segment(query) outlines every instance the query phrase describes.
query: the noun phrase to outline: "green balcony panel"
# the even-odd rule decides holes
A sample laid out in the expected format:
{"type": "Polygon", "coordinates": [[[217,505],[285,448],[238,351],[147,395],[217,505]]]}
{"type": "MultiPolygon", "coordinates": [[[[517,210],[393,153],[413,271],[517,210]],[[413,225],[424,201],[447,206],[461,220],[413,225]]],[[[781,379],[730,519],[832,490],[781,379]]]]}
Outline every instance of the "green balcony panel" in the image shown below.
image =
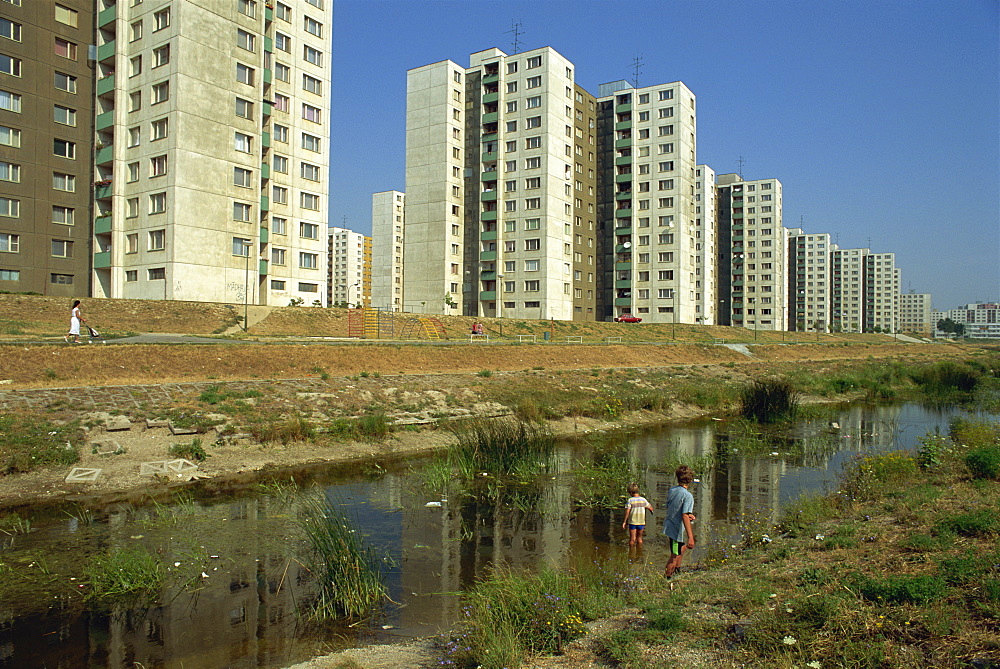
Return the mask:
{"type": "Polygon", "coordinates": [[[111,267],[111,256],[110,252],[98,252],[94,254],[93,265],[94,269],[106,269],[111,267]]]}
{"type": "Polygon", "coordinates": [[[615,158],[615,166],[629,165],[633,164],[632,163],[632,156],[624,156],[615,158]]]}
{"type": "Polygon", "coordinates": [[[482,251],[480,254],[480,261],[496,261],[496,251],[482,251]]]}
{"type": "Polygon", "coordinates": [[[496,271],[481,271],[479,278],[482,281],[492,281],[496,279],[496,271]]]}
{"type": "Polygon", "coordinates": [[[272,71],[266,67],[263,71],[263,79],[264,83],[268,84],[272,83],[273,78],[272,71]]]}
{"type": "Polygon", "coordinates": [[[632,106],[630,102],[625,104],[620,104],[616,105],[615,109],[615,113],[618,114],[623,113],[627,113],[632,111],[632,106]]]}
{"type": "Polygon", "coordinates": [[[98,166],[112,162],[114,157],[114,150],[113,146],[107,146],[98,150],[95,155],[95,162],[98,166]]]}
{"type": "Polygon", "coordinates": [[[625,138],[623,139],[619,139],[615,141],[615,148],[621,149],[622,148],[628,148],[632,146],[632,138],[625,138]]]}
{"type": "Polygon", "coordinates": [[[615,210],[615,214],[616,218],[631,218],[633,212],[631,208],[623,208],[615,210]]]}
{"type": "Polygon", "coordinates": [[[261,163],[261,179],[270,179],[270,166],[265,163],[261,163]]]}
{"type": "Polygon", "coordinates": [[[614,269],[617,270],[628,270],[632,269],[632,262],[616,262],[614,269]]]}
{"type": "Polygon", "coordinates": [[[480,236],[481,241],[495,241],[497,238],[497,230],[490,230],[488,231],[483,231],[480,236]]]}
{"type": "Polygon", "coordinates": [[[615,235],[632,235],[633,231],[631,227],[619,227],[614,230],[615,235]]]}
{"type": "Polygon", "coordinates": [[[95,186],[95,199],[101,199],[108,198],[112,197],[113,189],[111,183],[106,185],[101,185],[95,186]]]}
{"type": "Polygon", "coordinates": [[[114,5],[99,12],[98,17],[98,27],[102,28],[115,21],[117,17],[117,5],[114,5]]]}
{"type": "Polygon", "coordinates": [[[742,219],[743,217],[743,212],[741,211],[733,211],[732,216],[733,219],[742,219]]]}
{"type": "Polygon", "coordinates": [[[733,281],[732,284],[732,286],[736,287],[745,285],[743,281],[733,281]]]}
{"type": "Polygon", "coordinates": [[[622,121],[615,124],[615,130],[627,130],[632,128],[632,121],[622,121]]]}
{"type": "Polygon", "coordinates": [[[269,37],[264,37],[264,52],[273,52],[273,39],[269,37]]]}
{"type": "Polygon", "coordinates": [[[744,237],[741,235],[735,235],[732,237],[732,241],[744,241],[744,237]]]}
{"type": "Polygon", "coordinates": [[[111,75],[98,79],[96,89],[98,95],[105,95],[109,93],[113,93],[115,89],[115,75],[111,75]]]}
{"type": "Polygon", "coordinates": [[[633,176],[632,172],[627,174],[620,174],[615,176],[615,183],[627,183],[633,181],[633,176]]]}
{"type": "Polygon", "coordinates": [[[500,78],[500,74],[491,74],[489,75],[484,75],[482,78],[482,82],[485,86],[487,84],[498,83],[500,78]]]}
{"type": "Polygon", "coordinates": [[[498,112],[487,113],[482,115],[482,124],[494,123],[498,122],[499,116],[498,112]]]}
{"type": "Polygon", "coordinates": [[[260,208],[261,212],[265,212],[269,211],[269,198],[266,196],[261,196],[260,201],[260,208]]]}
{"type": "Polygon", "coordinates": [[[633,194],[632,192],[621,192],[617,193],[615,199],[618,201],[631,201],[633,194]]]}
{"type": "Polygon", "coordinates": [[[744,253],[745,249],[743,246],[736,246],[732,247],[731,252],[736,253],[740,253],[740,254],[744,253]]]}
{"type": "Polygon", "coordinates": [[[95,218],[94,225],[94,234],[107,234],[111,232],[112,226],[112,215],[104,215],[95,218]]]}
{"type": "Polygon", "coordinates": [[[737,200],[733,200],[732,204],[733,208],[742,208],[744,205],[744,201],[741,199],[737,200]]]}
{"type": "Polygon", "coordinates": [[[498,102],[499,98],[499,92],[492,92],[484,94],[482,100],[483,104],[498,102]]]}
{"type": "Polygon", "coordinates": [[[630,251],[631,247],[631,242],[629,242],[629,246],[626,247],[624,244],[615,244],[615,253],[625,253],[630,251]]]}
{"type": "Polygon", "coordinates": [[[274,10],[270,7],[265,7],[265,21],[269,22],[273,21],[274,15],[274,10]]]}
{"type": "Polygon", "coordinates": [[[498,158],[498,154],[495,152],[484,152],[481,157],[483,162],[496,162],[498,158]]]}
{"type": "Polygon", "coordinates": [[[496,141],[498,136],[496,132],[489,133],[484,133],[482,136],[481,141],[486,142],[496,141]]]}
{"type": "Polygon", "coordinates": [[[632,298],[628,297],[616,297],[614,301],[614,306],[632,306],[632,298]]]}
{"type": "Polygon", "coordinates": [[[263,114],[266,118],[273,114],[273,103],[264,101],[262,106],[263,110],[263,114]]]}
{"type": "Polygon", "coordinates": [[[271,145],[271,136],[269,132],[261,132],[261,143],[262,147],[269,148],[271,145]]]}
{"type": "Polygon", "coordinates": [[[498,177],[498,171],[493,170],[491,171],[483,172],[481,175],[481,180],[485,182],[492,182],[497,181],[498,177]]]}
{"type": "Polygon", "coordinates": [[[615,280],[615,289],[626,289],[631,288],[632,284],[630,279],[623,280],[615,280]]]}
{"type": "Polygon", "coordinates": [[[269,230],[264,227],[260,227],[260,237],[259,241],[261,244],[265,244],[269,242],[269,230]]]}
{"type": "Polygon", "coordinates": [[[486,202],[495,202],[497,199],[497,191],[493,190],[494,191],[485,191],[481,193],[481,201],[486,202]]]}
{"type": "Polygon", "coordinates": [[[481,291],[479,299],[483,301],[496,301],[496,291],[481,291]]]}
{"type": "Polygon", "coordinates": [[[259,259],[258,271],[259,275],[265,276],[268,275],[268,261],[263,259],[259,259]]]}
{"type": "Polygon", "coordinates": [[[116,40],[111,41],[98,47],[98,61],[102,62],[106,60],[114,58],[116,51],[116,40]]]}
{"type": "Polygon", "coordinates": [[[487,211],[481,212],[480,220],[484,222],[495,222],[497,219],[497,211],[487,211]]]}
{"type": "Polygon", "coordinates": [[[107,129],[113,126],[115,113],[113,109],[109,111],[98,114],[95,119],[95,127],[98,131],[107,129]]]}

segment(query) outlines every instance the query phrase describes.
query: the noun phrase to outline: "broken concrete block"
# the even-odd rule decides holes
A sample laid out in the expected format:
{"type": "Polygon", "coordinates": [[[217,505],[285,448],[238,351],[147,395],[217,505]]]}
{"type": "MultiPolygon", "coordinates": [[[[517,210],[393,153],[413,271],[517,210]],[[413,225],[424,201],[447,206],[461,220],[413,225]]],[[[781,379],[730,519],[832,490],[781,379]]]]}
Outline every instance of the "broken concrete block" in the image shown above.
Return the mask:
{"type": "Polygon", "coordinates": [[[96,481],[102,472],[103,470],[99,468],[92,468],[74,467],[65,478],[65,483],[87,483],[96,481]]]}
{"type": "Polygon", "coordinates": [[[91,443],[92,453],[99,455],[116,455],[125,453],[126,450],[118,441],[110,439],[95,441],[91,443]]]}
{"type": "Polygon", "coordinates": [[[116,431],[131,430],[131,422],[126,416],[112,416],[106,423],[104,428],[108,431],[116,431]]]}
{"type": "Polygon", "coordinates": [[[174,435],[179,435],[198,434],[199,432],[196,428],[184,427],[179,427],[170,422],[169,426],[170,432],[174,435]]]}
{"type": "Polygon", "coordinates": [[[166,419],[159,419],[147,418],[145,422],[146,422],[146,429],[157,428],[165,428],[169,427],[169,421],[166,419]]]}
{"type": "Polygon", "coordinates": [[[198,470],[198,465],[186,459],[177,459],[169,461],[156,461],[144,462],[140,464],[140,476],[152,476],[156,475],[181,476],[192,474],[198,470]]]}

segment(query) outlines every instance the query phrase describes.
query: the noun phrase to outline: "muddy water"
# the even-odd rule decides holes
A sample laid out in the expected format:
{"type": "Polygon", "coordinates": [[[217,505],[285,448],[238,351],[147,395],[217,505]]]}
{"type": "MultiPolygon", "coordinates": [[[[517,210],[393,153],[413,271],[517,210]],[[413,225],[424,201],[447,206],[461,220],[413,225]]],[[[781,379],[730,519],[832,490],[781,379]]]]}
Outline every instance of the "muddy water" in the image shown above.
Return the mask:
{"type": "MultiPolygon", "coordinates": [[[[256,487],[216,497],[181,497],[175,504],[63,510],[31,519],[31,532],[0,537],[0,651],[0,666],[75,669],[81,667],[173,667],[189,669],[228,667],[282,667],[339,647],[433,634],[448,628],[459,614],[459,596],[494,562],[531,567],[545,563],[566,565],[575,560],[619,555],[624,551],[620,509],[581,506],[569,471],[602,452],[631,458],[650,466],[640,484],[654,506],[660,507],[673,480],[663,463],[694,462],[720,448],[727,453],[714,470],[701,472],[694,489],[699,547],[687,560],[695,564],[709,547],[736,541],[742,529],[775,520],[784,504],[802,495],[829,489],[845,461],[862,451],[915,447],[916,439],[937,427],[945,431],[952,412],[902,405],[889,407],[848,407],[823,419],[796,425],[787,436],[770,444],[764,455],[744,456],[725,423],[715,421],[651,430],[624,439],[561,443],[549,482],[511,505],[467,503],[427,492],[419,484],[420,460],[351,473],[333,469],[312,471],[296,480],[300,487],[323,492],[343,506],[367,539],[390,557],[385,569],[393,603],[375,621],[354,627],[314,624],[296,613],[314,592],[315,583],[299,559],[302,553],[295,526],[296,498],[289,487],[256,487]],[[92,556],[106,550],[124,551],[136,547],[154,553],[168,572],[164,587],[153,602],[125,602],[108,609],[90,605],[84,598],[85,565],[92,556]]],[[[634,556],[637,570],[660,570],[665,559],[654,516],[643,552],[634,556]]]]}

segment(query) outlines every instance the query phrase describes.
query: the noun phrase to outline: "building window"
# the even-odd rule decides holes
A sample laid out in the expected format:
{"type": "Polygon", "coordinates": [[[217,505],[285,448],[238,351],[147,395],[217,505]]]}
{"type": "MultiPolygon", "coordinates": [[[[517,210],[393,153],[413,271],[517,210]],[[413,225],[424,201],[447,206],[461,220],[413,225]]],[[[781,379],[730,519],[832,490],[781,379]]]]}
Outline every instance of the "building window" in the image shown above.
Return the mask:
{"type": "Polygon", "coordinates": [[[139,209],[139,197],[131,198],[126,200],[126,218],[134,218],[138,217],[139,209]]]}
{"type": "Polygon", "coordinates": [[[298,292],[318,293],[318,284],[310,283],[298,282],[298,292]]]}
{"type": "Polygon", "coordinates": [[[321,141],[320,137],[312,135],[308,133],[302,133],[302,148],[309,151],[316,152],[321,152],[321,141]]]}
{"type": "Polygon", "coordinates": [[[70,174],[53,173],[52,189],[67,192],[75,192],[75,176],[70,174]]]}
{"type": "Polygon", "coordinates": [[[0,181],[4,181],[18,183],[20,182],[20,165],[15,164],[3,161],[0,161],[0,181]]]}
{"type": "Polygon", "coordinates": [[[166,138],[168,135],[168,119],[166,118],[156,120],[151,123],[151,140],[154,141],[166,138]]]}
{"type": "Polygon", "coordinates": [[[52,257],[71,258],[73,257],[73,242],[69,240],[51,240],[51,253],[52,257]]]}
{"type": "Polygon", "coordinates": [[[274,203],[283,205],[287,204],[288,198],[288,188],[275,185],[272,188],[272,198],[274,203]]]}
{"type": "Polygon", "coordinates": [[[165,268],[151,268],[147,270],[147,276],[148,280],[165,280],[165,268]]]}
{"type": "Polygon", "coordinates": [[[76,143],[65,140],[55,139],[53,141],[53,154],[59,156],[70,159],[75,159],[76,155],[76,143]]]}
{"type": "Polygon", "coordinates": [[[318,254],[303,252],[299,252],[299,267],[306,269],[318,269],[318,254]]]}
{"type": "Polygon", "coordinates": [[[531,210],[540,209],[540,198],[530,198],[525,200],[525,210],[531,210]]]}
{"type": "Polygon", "coordinates": [[[0,269],[0,281],[19,281],[20,277],[20,270],[10,270],[0,269]]]}
{"type": "Polygon", "coordinates": [[[287,219],[283,218],[276,217],[272,217],[271,222],[271,230],[274,234],[287,235],[287,219]]]}
{"type": "Polygon", "coordinates": [[[236,63],[236,80],[241,83],[252,86],[254,85],[255,73],[254,68],[248,66],[242,63],[236,63]]]}
{"type": "Polygon", "coordinates": [[[525,251],[536,251],[540,250],[540,239],[525,239],[525,251]]]}
{"type": "Polygon", "coordinates": [[[540,260],[525,260],[525,271],[539,271],[540,267],[540,260]]]}
{"type": "Polygon", "coordinates": [[[279,94],[275,94],[274,99],[274,106],[275,110],[285,113],[288,113],[290,106],[290,98],[287,96],[279,94]]]}
{"type": "Polygon", "coordinates": [[[527,292],[538,292],[540,289],[540,280],[529,280],[524,282],[524,290],[527,292]]]}
{"type": "Polygon", "coordinates": [[[125,282],[138,282],[138,270],[125,270],[125,282]]]}
{"type": "Polygon", "coordinates": [[[533,169],[541,167],[541,157],[533,157],[531,158],[527,158],[525,162],[525,169],[533,169]]]}
{"type": "Polygon", "coordinates": [[[304,73],[302,87],[305,91],[319,95],[322,95],[322,84],[321,80],[304,73]]]}
{"type": "Polygon", "coordinates": [[[158,104],[167,101],[169,98],[169,82],[161,82],[152,86],[152,104],[158,104]]]}
{"type": "Polygon", "coordinates": [[[286,83],[290,83],[291,77],[291,67],[283,63],[275,63],[274,75],[277,80],[282,81],[286,83]]]}
{"type": "Polygon", "coordinates": [[[170,10],[168,8],[154,14],[154,32],[167,28],[170,24],[170,10]]]}
{"type": "Polygon", "coordinates": [[[658,99],[662,101],[664,100],[668,100],[673,98],[673,90],[663,90],[658,92],[658,99]]]}
{"type": "Polygon", "coordinates": [[[311,64],[322,67],[322,52],[308,45],[304,45],[303,50],[303,59],[311,64]]]}
{"type": "Polygon", "coordinates": [[[64,125],[76,127],[77,122],[77,114],[76,110],[58,105],[54,105],[54,122],[64,125]]]}
{"type": "Polygon", "coordinates": [[[170,59],[170,47],[169,44],[153,50],[153,68],[157,68],[169,63],[170,59]]]}
{"type": "MultiPolygon", "coordinates": [[[[77,44],[57,37],[55,39],[54,51],[55,55],[64,58],[75,61],[77,58],[77,44]]],[[[3,25],[3,20],[0,18],[0,29],[3,25]]],[[[0,31],[0,35],[2,35],[2,31],[0,31]]]]}
{"type": "Polygon", "coordinates": [[[74,275],[60,274],[54,274],[50,274],[50,283],[55,284],[72,285],[74,282],[74,275]]]}
{"type": "Polygon", "coordinates": [[[20,129],[4,126],[0,126],[0,145],[3,145],[17,148],[21,146],[21,133],[20,129]]]}
{"type": "Polygon", "coordinates": [[[19,253],[19,235],[7,233],[0,233],[0,252],[13,253],[19,253]]]}
{"type": "Polygon", "coordinates": [[[135,127],[128,130],[128,134],[127,147],[132,148],[140,145],[141,138],[141,130],[139,127],[135,127]]]}
{"type": "Polygon", "coordinates": [[[140,40],[142,36],[143,29],[142,20],[134,22],[130,26],[130,41],[135,41],[140,40]]]}
{"type": "Polygon", "coordinates": [[[537,108],[541,106],[541,96],[537,96],[533,97],[526,98],[526,108],[530,109],[537,108]]]}
{"type": "Polygon", "coordinates": [[[234,185],[238,187],[249,188],[252,186],[253,171],[239,167],[234,167],[234,185]]]}
{"type": "Polygon", "coordinates": [[[167,155],[160,155],[162,156],[157,156],[150,159],[150,177],[156,177],[165,175],[167,170],[167,155]]]}
{"type": "Polygon", "coordinates": [[[318,37],[322,37],[323,29],[323,25],[317,21],[308,16],[304,16],[304,30],[308,33],[318,37]]]}
{"type": "Polygon", "coordinates": [[[233,211],[233,220],[241,222],[250,222],[252,211],[251,205],[239,202],[234,202],[233,211]]]}
{"type": "Polygon", "coordinates": [[[303,162],[300,165],[302,178],[312,181],[320,181],[320,169],[318,166],[303,162]]]}
{"type": "Polygon", "coordinates": [[[525,139],[525,149],[532,149],[541,148],[541,139],[540,135],[535,137],[529,137],[525,139]]]}
{"type": "Polygon", "coordinates": [[[320,208],[320,196],[315,194],[307,193],[300,193],[300,204],[303,209],[318,211],[320,208]]]}
{"type": "Polygon", "coordinates": [[[166,193],[157,193],[149,195],[149,214],[155,214],[164,213],[166,210],[166,193]]]}
{"type": "Polygon", "coordinates": [[[318,108],[308,104],[304,103],[302,105],[302,118],[305,120],[316,123],[321,123],[321,110],[318,108]]]}
{"type": "Polygon", "coordinates": [[[286,264],[286,250],[284,249],[272,248],[271,253],[271,260],[272,264],[282,266],[286,264]]]}
{"type": "Polygon", "coordinates": [[[236,101],[235,114],[239,117],[249,119],[253,119],[253,103],[237,96],[236,101]]]}
{"type": "Polygon", "coordinates": [[[253,241],[250,239],[238,237],[232,237],[232,254],[236,256],[246,257],[250,257],[250,249],[253,241]]]}
{"type": "Polygon", "coordinates": [[[133,254],[138,252],[138,233],[126,234],[126,254],[133,254]]]}
{"type": "MultiPolygon", "coordinates": [[[[59,90],[75,94],[77,91],[77,77],[56,71],[54,74],[54,87],[59,90]]],[[[20,100],[20,95],[16,97],[20,100]]]]}
{"type": "Polygon", "coordinates": [[[139,75],[142,71],[142,55],[138,55],[130,59],[129,64],[129,76],[132,77],[139,75]]]}
{"type": "Polygon", "coordinates": [[[274,171],[281,173],[286,174],[288,173],[288,161],[287,157],[281,155],[275,154],[272,160],[274,171]]]}
{"type": "Polygon", "coordinates": [[[287,22],[291,22],[291,8],[288,6],[278,1],[275,6],[275,17],[280,20],[287,22]]]}
{"type": "Polygon", "coordinates": [[[283,33],[275,32],[274,45],[276,49],[286,52],[290,52],[291,46],[291,38],[283,33]]]}
{"type": "Polygon", "coordinates": [[[255,17],[256,13],[256,0],[238,0],[238,11],[243,14],[250,17],[255,17]]]}
{"type": "Polygon", "coordinates": [[[536,77],[531,77],[527,79],[527,87],[528,89],[540,87],[541,85],[541,80],[542,80],[541,76],[534,76],[536,77]]]}
{"type": "Polygon", "coordinates": [[[237,29],[237,46],[243,49],[251,52],[255,52],[255,35],[241,29],[237,29]]]}
{"type": "Polygon", "coordinates": [[[165,250],[165,230],[161,229],[148,232],[148,250],[152,251],[165,250]]]}
{"type": "Polygon", "coordinates": [[[246,134],[237,132],[235,133],[234,146],[235,150],[245,153],[250,153],[252,148],[252,137],[246,134]]]}
{"type": "Polygon", "coordinates": [[[319,228],[318,224],[300,222],[299,227],[299,237],[306,239],[318,239],[319,228]]]}
{"type": "Polygon", "coordinates": [[[129,112],[133,112],[137,111],[141,109],[142,101],[142,91],[136,91],[129,94],[129,104],[128,108],[129,112]]]}
{"type": "Polygon", "coordinates": [[[536,68],[541,66],[542,62],[541,56],[535,56],[527,59],[526,65],[528,69],[536,68]]]}

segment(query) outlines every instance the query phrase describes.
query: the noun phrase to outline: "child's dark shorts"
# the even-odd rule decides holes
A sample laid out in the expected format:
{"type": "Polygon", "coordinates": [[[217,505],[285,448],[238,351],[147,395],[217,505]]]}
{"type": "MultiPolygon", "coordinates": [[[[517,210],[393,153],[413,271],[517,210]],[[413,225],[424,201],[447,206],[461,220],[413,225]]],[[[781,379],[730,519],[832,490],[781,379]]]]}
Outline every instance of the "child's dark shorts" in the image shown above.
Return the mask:
{"type": "Polygon", "coordinates": [[[628,524],[629,530],[634,530],[643,531],[645,527],[645,525],[640,525],[628,524]]]}

